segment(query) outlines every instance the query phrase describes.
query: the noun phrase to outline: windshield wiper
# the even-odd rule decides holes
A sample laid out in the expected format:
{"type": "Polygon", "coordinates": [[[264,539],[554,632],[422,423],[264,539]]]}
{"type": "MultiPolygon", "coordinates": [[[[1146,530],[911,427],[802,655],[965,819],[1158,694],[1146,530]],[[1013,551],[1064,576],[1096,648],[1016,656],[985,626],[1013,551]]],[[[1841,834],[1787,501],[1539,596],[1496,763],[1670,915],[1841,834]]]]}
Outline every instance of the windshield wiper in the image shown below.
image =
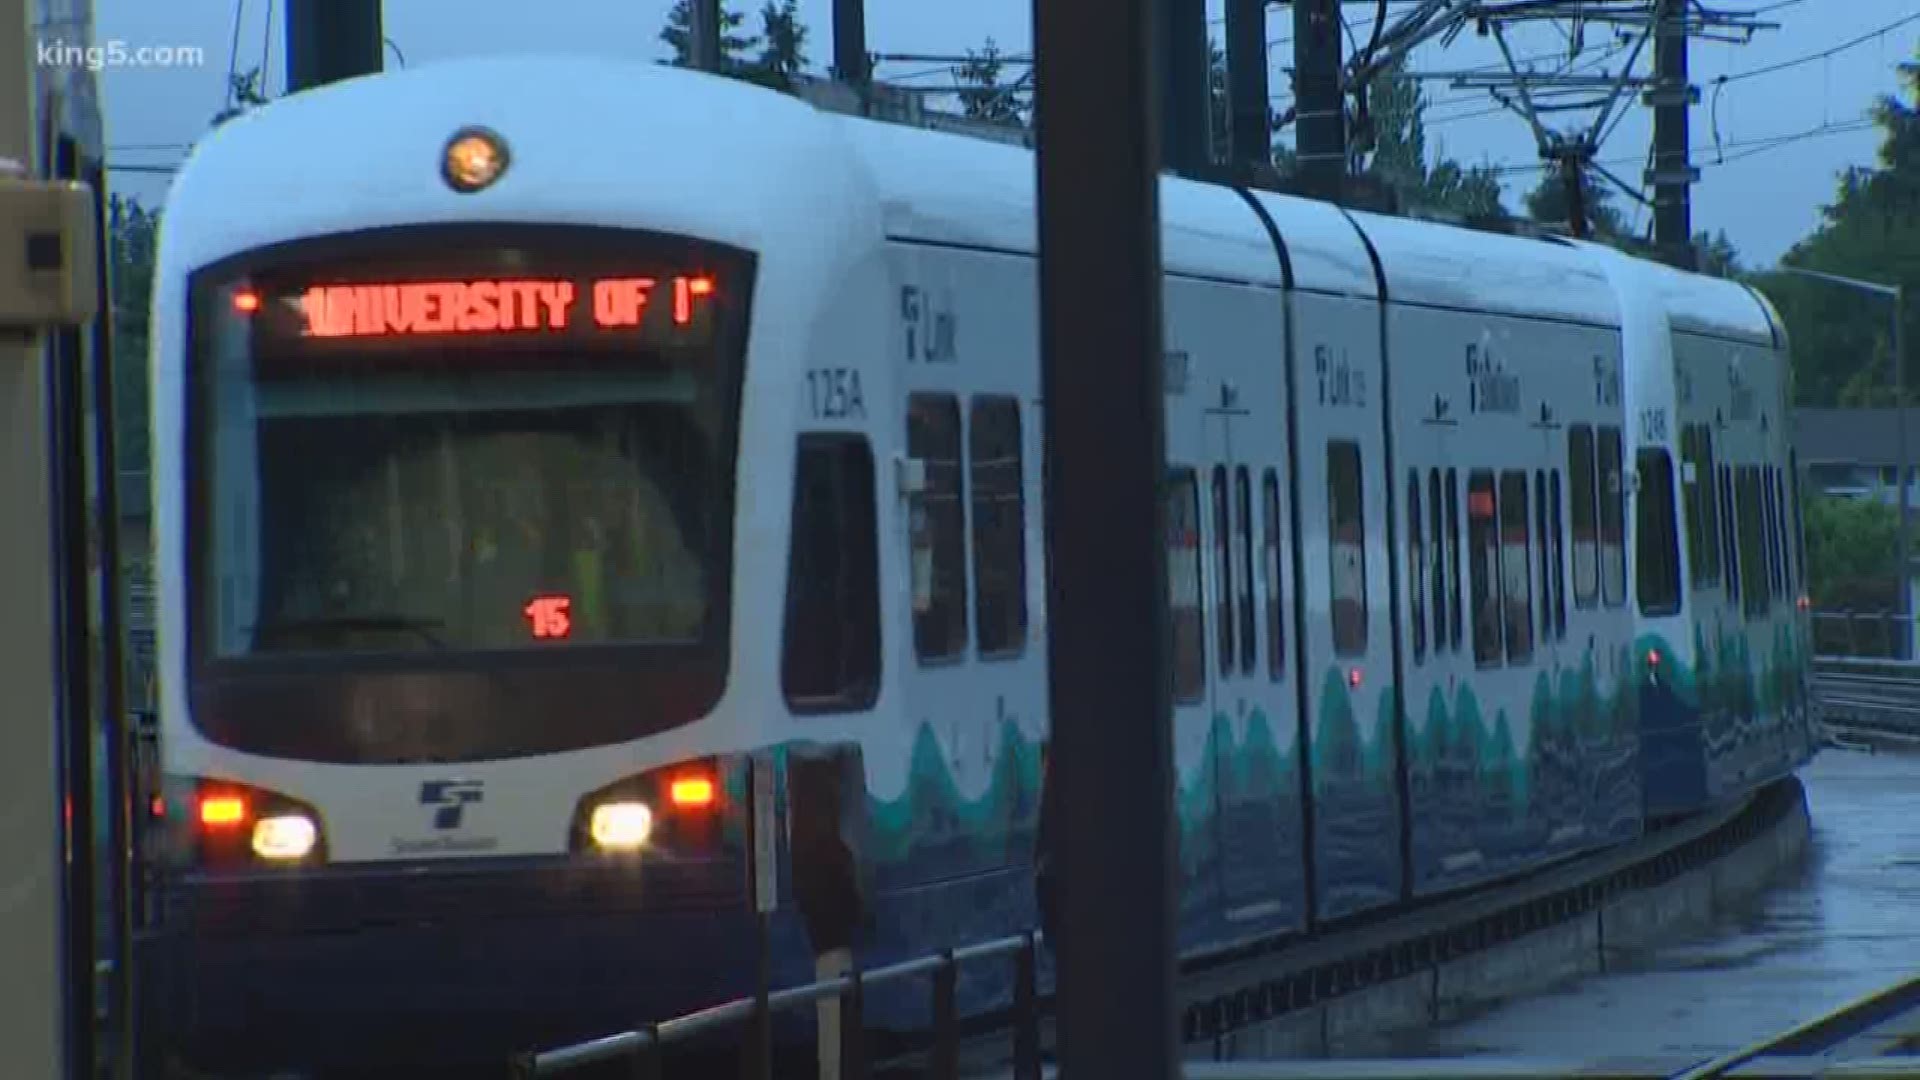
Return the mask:
{"type": "Polygon", "coordinates": [[[366,614],[343,616],[321,616],[273,621],[255,625],[255,635],[305,630],[380,631],[400,631],[414,633],[436,648],[444,648],[445,643],[434,631],[445,626],[444,620],[420,618],[395,614],[366,614]]]}

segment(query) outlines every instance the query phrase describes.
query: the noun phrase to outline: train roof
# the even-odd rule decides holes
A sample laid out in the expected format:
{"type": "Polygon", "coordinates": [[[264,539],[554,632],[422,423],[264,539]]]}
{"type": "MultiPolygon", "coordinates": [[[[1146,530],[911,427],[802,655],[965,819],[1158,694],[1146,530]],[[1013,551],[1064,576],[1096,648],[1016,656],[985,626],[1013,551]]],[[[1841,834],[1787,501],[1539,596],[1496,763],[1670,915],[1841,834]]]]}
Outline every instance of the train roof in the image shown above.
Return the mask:
{"type": "Polygon", "coordinates": [[[1782,345],[1783,328],[1771,305],[1755,291],[1742,283],[1702,274],[1685,272],[1661,263],[1637,258],[1598,243],[1583,243],[1581,247],[1630,269],[1626,276],[1633,286],[1650,292],[1665,311],[1673,332],[1774,347],[1782,345]]]}
{"type": "MultiPolygon", "coordinates": [[[[223,125],[197,147],[175,182],[164,224],[194,223],[165,231],[168,261],[187,268],[286,239],[407,223],[485,219],[603,223],[675,232],[803,259],[814,244],[865,233],[990,250],[1036,250],[1036,186],[1031,151],[974,138],[824,112],[799,99],[742,82],[642,61],[527,55],[464,59],[352,80],[290,96],[223,125]],[[497,185],[472,195],[451,196],[438,175],[439,153],[453,130],[478,123],[504,134],[513,162],[497,185]],[[683,194],[684,198],[631,198],[636,189],[683,194]],[[394,161],[419,163],[407,168],[369,166],[394,161]]],[[[1253,197],[1280,231],[1295,288],[1371,298],[1379,293],[1367,240],[1379,257],[1389,298],[1402,302],[1609,326],[1619,325],[1618,304],[1603,266],[1579,245],[1363,213],[1291,196],[1258,191],[1253,197]]],[[[1162,258],[1170,272],[1268,285],[1285,280],[1264,226],[1244,196],[1229,188],[1168,177],[1161,180],[1162,258]]],[[[1634,260],[1665,299],[1677,329],[1763,341],[1775,338],[1766,307],[1743,287],[1634,260]]]]}
{"type": "Polygon", "coordinates": [[[798,99],[726,78],[651,63],[580,56],[511,55],[462,59],[349,80],[287,96],[221,125],[195,148],[169,192],[163,258],[189,268],[277,241],[386,226],[429,222],[546,221],[618,225],[691,235],[759,251],[810,244],[836,226],[844,236],[871,190],[856,161],[836,145],[834,120],[798,99]],[[473,124],[501,133],[512,155],[498,183],[474,194],[456,195],[441,181],[441,154],[451,134],[473,124]]]}
{"type": "MultiPolygon", "coordinates": [[[[1037,185],[1032,151],[964,136],[852,118],[847,122],[851,145],[876,181],[888,234],[896,238],[1025,253],[1037,251],[1037,185]]],[[[1245,200],[1232,189],[1168,176],[1161,179],[1162,262],[1168,272],[1279,286],[1285,281],[1270,238],[1245,200]]],[[[1363,243],[1335,207],[1291,198],[1275,215],[1287,243],[1294,286],[1300,289],[1374,297],[1378,289],[1363,243]]]]}

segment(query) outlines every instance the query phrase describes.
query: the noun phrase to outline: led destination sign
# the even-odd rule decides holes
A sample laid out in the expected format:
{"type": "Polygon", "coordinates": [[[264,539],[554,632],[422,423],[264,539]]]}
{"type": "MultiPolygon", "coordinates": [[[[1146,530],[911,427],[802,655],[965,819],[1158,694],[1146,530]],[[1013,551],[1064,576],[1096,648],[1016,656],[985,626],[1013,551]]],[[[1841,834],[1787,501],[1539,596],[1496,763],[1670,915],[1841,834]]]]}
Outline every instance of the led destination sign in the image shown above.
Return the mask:
{"type": "MultiPolygon", "coordinates": [[[[600,334],[621,331],[664,332],[666,336],[683,340],[708,328],[707,307],[718,291],[714,277],[704,275],[609,277],[586,280],[517,278],[325,284],[295,291],[291,298],[299,311],[297,336],[316,341],[462,335],[483,337],[600,334]]],[[[245,314],[259,308],[258,300],[250,291],[235,294],[235,308],[245,314]]]]}

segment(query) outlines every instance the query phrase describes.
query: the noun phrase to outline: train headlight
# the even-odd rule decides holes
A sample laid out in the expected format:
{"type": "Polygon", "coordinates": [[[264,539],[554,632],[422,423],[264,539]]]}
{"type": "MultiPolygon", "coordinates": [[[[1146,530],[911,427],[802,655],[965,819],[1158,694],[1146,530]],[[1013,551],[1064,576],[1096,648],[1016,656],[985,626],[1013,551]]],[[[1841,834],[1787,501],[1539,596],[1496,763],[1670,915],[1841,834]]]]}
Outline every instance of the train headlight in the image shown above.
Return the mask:
{"type": "Polygon", "coordinates": [[[644,846],[651,837],[653,826],[653,813],[646,804],[638,801],[618,801],[601,804],[593,809],[588,830],[594,842],[601,848],[614,851],[632,851],[644,846]]]}
{"type": "Polygon", "coordinates": [[[476,192],[493,184],[506,169],[509,157],[505,143],[497,134],[484,128],[470,127],[455,133],[444,148],[442,170],[445,181],[456,191],[463,193],[476,192]]]}
{"type": "Polygon", "coordinates": [[[313,850],[318,840],[318,830],[312,819],[302,814],[286,814],[261,818],[255,825],[252,837],[252,849],[260,858],[275,861],[291,861],[306,858],[313,850]]]}

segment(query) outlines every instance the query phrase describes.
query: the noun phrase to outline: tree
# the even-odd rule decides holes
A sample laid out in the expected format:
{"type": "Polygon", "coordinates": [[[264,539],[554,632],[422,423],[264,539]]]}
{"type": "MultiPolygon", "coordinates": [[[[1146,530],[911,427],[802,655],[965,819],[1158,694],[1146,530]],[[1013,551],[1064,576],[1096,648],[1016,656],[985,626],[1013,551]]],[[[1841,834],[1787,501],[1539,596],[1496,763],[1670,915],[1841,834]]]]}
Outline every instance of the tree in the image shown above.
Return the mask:
{"type": "Polygon", "coordinates": [[[1897,540],[1897,510],[1877,496],[1857,499],[1819,495],[1808,496],[1803,507],[1811,605],[1818,610],[1890,611],[1897,606],[1896,560],[1893,554],[1897,540]]]}
{"type": "MultiPolygon", "coordinates": [[[[739,28],[745,17],[743,13],[731,10],[726,0],[719,0],[720,18],[720,65],[723,72],[740,69],[750,65],[744,58],[761,43],[760,38],[739,34],[739,28]]],[[[689,0],[677,0],[667,14],[666,25],[659,36],[673,51],[673,58],[667,62],[673,66],[687,67],[691,65],[691,36],[692,14],[689,0]]]]}
{"type": "Polygon", "coordinates": [[[1737,250],[1723,229],[1710,234],[1703,232],[1694,235],[1693,244],[1697,258],[1698,271],[1703,274],[1732,279],[1744,276],[1737,250]]]}
{"type": "MultiPolygon", "coordinates": [[[[1888,95],[1873,110],[1884,136],[1875,167],[1849,168],[1839,178],[1835,202],[1823,208],[1820,225],[1783,257],[1782,264],[1889,284],[1903,284],[1910,295],[1920,295],[1920,108],[1888,95]]],[[[1892,368],[1889,302],[1829,284],[1782,275],[1757,275],[1755,279],[1779,308],[1793,343],[1794,380],[1799,405],[1852,406],[1892,404],[1892,368]]],[[[1919,59],[1899,65],[1906,96],[1920,96],[1919,59]]],[[[1909,342],[1920,341],[1920,304],[1908,304],[1903,332],[1909,342]]],[[[1910,396],[1917,387],[1910,344],[1905,369],[1910,396]]]]}
{"type": "MultiPolygon", "coordinates": [[[[1613,203],[1614,191],[1587,169],[1580,169],[1579,185],[1589,235],[1591,239],[1616,242],[1628,238],[1629,230],[1621,212],[1613,203]]],[[[1571,221],[1571,190],[1562,167],[1555,167],[1546,171],[1539,184],[1524,198],[1528,214],[1536,222],[1548,225],[1565,226],[1571,221]]]]}
{"type": "Polygon", "coordinates": [[[1365,172],[1396,191],[1404,207],[1470,218],[1502,218],[1507,216],[1497,172],[1489,166],[1466,167],[1440,153],[1430,166],[1424,112],[1428,103],[1422,86],[1396,65],[1381,72],[1369,87],[1364,120],[1356,125],[1353,147],[1356,167],[1365,156],[1365,172]]]}
{"type": "Polygon", "coordinates": [[[797,0],[766,0],[761,10],[763,44],[756,70],[757,80],[784,90],[791,90],[795,78],[807,65],[805,47],[808,30],[799,17],[797,0]]]}
{"type": "Polygon", "coordinates": [[[955,71],[955,79],[960,85],[959,96],[964,115],[971,119],[992,122],[1017,124],[1021,122],[1021,104],[1013,90],[1003,83],[1004,55],[994,39],[990,36],[980,50],[967,49],[967,61],[955,71]]]}

